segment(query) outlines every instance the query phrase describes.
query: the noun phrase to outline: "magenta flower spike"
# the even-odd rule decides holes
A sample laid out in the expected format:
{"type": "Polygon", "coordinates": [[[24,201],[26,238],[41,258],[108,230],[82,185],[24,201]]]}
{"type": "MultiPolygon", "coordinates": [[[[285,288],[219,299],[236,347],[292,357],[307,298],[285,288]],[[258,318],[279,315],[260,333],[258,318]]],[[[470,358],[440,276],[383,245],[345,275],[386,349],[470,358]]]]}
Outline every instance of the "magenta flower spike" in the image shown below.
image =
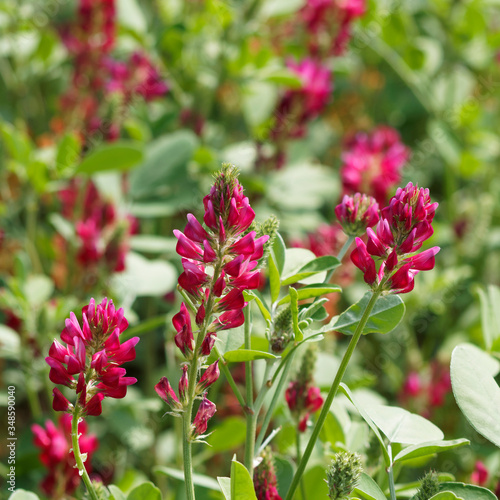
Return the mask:
{"type": "Polygon", "coordinates": [[[434,269],[435,263],[435,256],[439,251],[440,247],[433,247],[417,254],[425,240],[433,234],[432,223],[438,203],[431,203],[428,189],[419,188],[410,182],[405,188],[399,188],[387,206],[381,210],[381,218],[375,231],[367,227],[367,244],[360,238],[356,238],[356,247],[351,254],[351,261],[363,272],[365,282],[374,289],[381,285],[386,290],[390,290],[394,293],[407,293],[413,290],[415,277],[418,272],[434,269]],[[378,271],[376,267],[375,258],[382,261],[378,271]]]}
{"type": "MultiPolygon", "coordinates": [[[[67,386],[76,392],[83,415],[101,415],[101,401],[106,397],[124,398],[128,386],[138,381],[132,377],[126,377],[126,369],[118,367],[124,363],[135,359],[135,346],[140,338],[135,337],[120,344],[119,336],[128,326],[122,307],[116,311],[112,301],[105,298],[99,305],[91,298],[89,305],[82,308],[82,325],[77,319],[74,313],[70,313],[70,318],[66,319],[64,328],[60,338],[66,343],[66,347],[55,339],[51,346],[46,361],[50,367],[49,378],[53,383],[67,386]]],[[[57,411],[73,411],[74,406],[70,403],[58,388],[53,389],[53,408],[57,411]]]]}

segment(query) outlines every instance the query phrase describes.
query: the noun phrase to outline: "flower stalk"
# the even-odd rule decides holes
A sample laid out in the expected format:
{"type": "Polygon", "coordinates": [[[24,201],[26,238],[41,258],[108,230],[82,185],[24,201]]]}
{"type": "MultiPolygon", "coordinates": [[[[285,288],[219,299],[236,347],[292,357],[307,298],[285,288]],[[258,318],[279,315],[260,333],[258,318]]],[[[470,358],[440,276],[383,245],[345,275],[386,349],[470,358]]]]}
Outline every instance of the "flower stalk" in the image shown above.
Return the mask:
{"type": "Polygon", "coordinates": [[[75,405],[72,418],[72,425],[71,432],[73,452],[77,468],[80,476],[82,477],[91,500],[98,500],[98,497],[84,464],[84,460],[81,454],[79,443],[78,424],[80,417],[80,411],[81,409],[77,401],[75,405]]]}
{"type": "Polygon", "coordinates": [[[294,476],[285,500],[292,500],[292,499],[299,484],[320,432],[328,415],[332,403],[346,370],[353,353],[362,334],[363,330],[374,307],[377,300],[382,292],[382,285],[374,291],[368,303],[361,319],[343,357],[336,375],[314,428],[296,472],[294,476]]]}

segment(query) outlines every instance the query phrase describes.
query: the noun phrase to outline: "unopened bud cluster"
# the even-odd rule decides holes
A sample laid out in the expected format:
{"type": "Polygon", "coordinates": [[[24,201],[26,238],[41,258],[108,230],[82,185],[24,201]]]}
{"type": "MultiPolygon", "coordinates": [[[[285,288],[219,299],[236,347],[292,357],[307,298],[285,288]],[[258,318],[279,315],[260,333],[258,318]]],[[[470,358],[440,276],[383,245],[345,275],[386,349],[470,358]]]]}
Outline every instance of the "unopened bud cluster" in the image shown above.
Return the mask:
{"type": "Polygon", "coordinates": [[[255,492],[257,500],[282,500],[282,498],[279,494],[277,488],[277,479],[274,466],[274,461],[271,450],[268,446],[261,454],[261,461],[257,467],[254,470],[253,480],[255,492]]]}
{"type": "Polygon", "coordinates": [[[327,477],[326,481],[329,489],[329,498],[332,500],[346,500],[356,487],[363,471],[360,457],[357,453],[345,452],[341,452],[336,454],[329,467],[326,472],[327,477]]]}
{"type": "Polygon", "coordinates": [[[438,493],[440,489],[439,486],[439,479],[437,473],[433,471],[428,471],[422,479],[421,484],[415,496],[415,500],[428,500],[438,493]]]}
{"type": "Polygon", "coordinates": [[[375,225],[379,220],[379,207],[375,199],[364,194],[357,193],[352,196],[346,195],[343,197],[342,201],[335,209],[335,213],[345,233],[350,236],[359,236],[365,233],[366,229],[375,225]]]}

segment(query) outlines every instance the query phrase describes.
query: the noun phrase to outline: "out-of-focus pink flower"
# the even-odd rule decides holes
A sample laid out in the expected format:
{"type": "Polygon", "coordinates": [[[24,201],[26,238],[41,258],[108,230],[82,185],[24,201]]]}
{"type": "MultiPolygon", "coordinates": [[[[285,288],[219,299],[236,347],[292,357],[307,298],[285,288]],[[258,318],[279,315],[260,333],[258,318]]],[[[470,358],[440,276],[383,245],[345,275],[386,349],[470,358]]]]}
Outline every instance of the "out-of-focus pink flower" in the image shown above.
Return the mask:
{"type": "Polygon", "coordinates": [[[193,422],[193,436],[196,437],[204,434],[207,429],[208,421],[216,412],[216,405],[204,397],[199,407],[193,422]]]}
{"type": "Polygon", "coordinates": [[[340,170],[344,192],[348,194],[358,192],[373,196],[380,205],[384,207],[391,189],[401,181],[401,171],[404,165],[408,160],[410,151],[401,141],[399,134],[395,129],[387,126],[379,126],[371,134],[361,133],[356,134],[353,138],[347,141],[342,157],[343,164],[340,170]]]}
{"type": "Polygon", "coordinates": [[[367,228],[372,227],[379,221],[379,209],[378,204],[373,197],[367,196],[363,194],[357,193],[352,196],[344,195],[342,201],[335,209],[335,213],[340,224],[342,225],[344,232],[350,236],[359,236],[365,232],[367,228]]]}
{"type": "MultiPolygon", "coordinates": [[[[65,322],[61,337],[66,346],[55,340],[49,350],[49,355],[46,360],[50,367],[49,377],[53,383],[64,385],[76,391],[79,403],[86,415],[101,415],[101,403],[104,397],[123,398],[126,394],[127,386],[137,382],[135,378],[125,376],[126,370],[118,366],[135,358],[135,346],[140,338],[134,337],[120,344],[119,335],[129,326],[122,308],[116,310],[112,301],[105,298],[100,304],[96,304],[92,297],[89,304],[82,309],[82,323],[81,326],[73,312],[65,322]]],[[[73,407],[56,387],[54,393],[53,408],[57,411],[69,411],[73,407]]]]}
{"type": "MultiPolygon", "coordinates": [[[[47,475],[41,484],[41,489],[47,495],[54,498],[56,494],[64,493],[68,495],[72,494],[80,482],[78,470],[75,466],[75,461],[72,449],[71,430],[72,415],[64,414],[59,417],[59,423],[57,428],[52,421],[46,421],[45,428],[37,424],[32,425],[35,446],[41,450],[40,461],[48,470],[47,475]]],[[[95,435],[87,433],[87,425],[85,421],[78,422],[79,443],[81,454],[87,454],[87,459],[84,463],[87,472],[91,473],[91,459],[99,444],[95,435]]]]}
{"type": "Polygon", "coordinates": [[[421,382],[419,374],[414,371],[409,373],[404,383],[403,390],[404,394],[410,397],[417,396],[421,389],[421,382]]]}
{"type": "Polygon", "coordinates": [[[366,0],[307,0],[304,6],[299,12],[299,16],[309,35],[308,46],[311,53],[317,55],[327,55],[331,54],[338,55],[342,54],[351,36],[351,26],[354,20],[364,15],[366,8],[366,0]]]}
{"type": "Polygon", "coordinates": [[[254,470],[253,481],[256,496],[258,500],[282,500],[282,498],[279,494],[277,488],[277,479],[274,464],[274,462],[270,448],[266,448],[261,455],[262,460],[254,470]]]}
{"type": "Polygon", "coordinates": [[[333,88],[330,69],[311,59],[305,59],[299,62],[287,61],[287,67],[298,76],[302,83],[300,88],[287,90],[281,99],[275,112],[276,122],[271,132],[271,137],[276,143],[287,139],[301,137],[305,134],[307,123],[318,116],[328,104],[333,88]]]}
{"type": "Polygon", "coordinates": [[[475,464],[474,469],[471,475],[471,481],[472,483],[480,486],[484,486],[487,482],[489,478],[489,472],[484,463],[478,460],[475,464]]]}
{"type": "Polygon", "coordinates": [[[306,248],[310,250],[318,257],[328,255],[337,255],[346,240],[345,233],[344,233],[340,224],[335,223],[331,225],[323,224],[314,232],[308,234],[305,240],[296,239],[291,241],[291,246],[293,247],[306,248]]]}
{"type": "Polygon", "coordinates": [[[364,281],[376,289],[382,282],[386,290],[391,290],[395,293],[407,293],[413,289],[415,275],[421,271],[433,269],[435,264],[435,256],[439,251],[440,247],[434,247],[416,255],[413,253],[420,249],[424,241],[433,234],[432,223],[438,203],[431,203],[428,189],[419,188],[410,183],[404,189],[399,188],[387,207],[381,210],[381,218],[378,224],[376,232],[369,228],[367,230],[368,240],[366,244],[360,237],[356,238],[356,247],[351,254],[351,260],[364,274],[364,281]],[[377,273],[374,257],[383,260],[377,273]]]}

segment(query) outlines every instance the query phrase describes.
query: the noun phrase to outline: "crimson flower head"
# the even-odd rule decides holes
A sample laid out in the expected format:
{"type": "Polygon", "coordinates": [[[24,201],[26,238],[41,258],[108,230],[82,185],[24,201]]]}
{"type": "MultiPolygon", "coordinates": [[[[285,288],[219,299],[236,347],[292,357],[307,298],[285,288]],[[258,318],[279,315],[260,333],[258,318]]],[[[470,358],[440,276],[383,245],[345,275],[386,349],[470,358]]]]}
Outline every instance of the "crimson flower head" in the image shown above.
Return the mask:
{"type": "Polygon", "coordinates": [[[357,193],[352,196],[345,195],[340,204],[336,206],[335,213],[346,234],[350,236],[359,236],[365,232],[368,227],[373,227],[379,221],[378,204],[373,197],[363,194],[357,193]]]}
{"type": "Polygon", "coordinates": [[[277,488],[277,479],[275,470],[274,461],[271,450],[268,446],[261,454],[261,461],[254,470],[253,481],[256,496],[258,500],[282,500],[282,498],[279,494],[277,488]]]}
{"type": "Polygon", "coordinates": [[[291,413],[297,424],[299,432],[306,432],[310,414],[315,412],[320,409],[323,403],[323,399],[320,393],[320,389],[313,384],[313,373],[316,360],[316,354],[313,348],[309,348],[303,357],[300,370],[295,380],[291,381],[285,393],[285,398],[291,413]]]}
{"type": "MultiPolygon", "coordinates": [[[[57,428],[51,420],[45,422],[45,428],[37,424],[32,425],[35,446],[40,449],[40,461],[49,470],[41,485],[42,491],[51,498],[63,492],[67,495],[71,495],[80,482],[80,476],[76,467],[72,449],[71,429],[72,415],[64,414],[59,417],[59,422],[57,428]]],[[[95,435],[87,433],[87,423],[83,420],[78,423],[79,441],[80,452],[87,454],[87,459],[84,463],[87,472],[91,473],[91,457],[98,447],[98,441],[95,435]]]]}
{"type": "Polygon", "coordinates": [[[360,238],[356,238],[356,246],[351,255],[351,260],[364,274],[364,280],[375,289],[382,284],[386,290],[391,290],[395,293],[407,293],[414,289],[414,276],[419,272],[433,269],[435,264],[435,256],[439,251],[440,247],[433,247],[420,253],[416,253],[433,233],[432,223],[438,203],[431,203],[428,189],[419,188],[410,182],[405,188],[399,188],[387,207],[381,210],[381,217],[375,232],[372,228],[367,229],[367,244],[360,238]],[[378,271],[374,258],[382,261],[378,271]]]}
{"type": "Polygon", "coordinates": [[[401,171],[409,156],[409,149],[402,143],[398,132],[393,128],[386,126],[379,126],[371,134],[359,133],[346,142],[346,148],[342,156],[343,164],[340,171],[344,193],[362,192],[374,197],[381,206],[386,204],[389,192],[401,181],[401,171]]]}
{"type": "MultiPolygon", "coordinates": [[[[73,311],[65,322],[65,327],[60,336],[65,345],[55,340],[49,350],[49,356],[45,358],[50,367],[49,379],[54,383],[67,386],[76,392],[78,396],[77,403],[86,415],[101,415],[101,402],[105,397],[122,398],[126,395],[127,386],[136,383],[136,378],[125,376],[126,370],[119,365],[135,359],[135,346],[139,340],[138,336],[121,343],[119,336],[129,326],[122,308],[116,310],[112,301],[105,298],[99,305],[92,297],[89,304],[82,309],[82,323],[80,324],[73,311]]],[[[57,387],[53,389],[53,408],[57,411],[71,411],[73,407],[57,387]]]]}

